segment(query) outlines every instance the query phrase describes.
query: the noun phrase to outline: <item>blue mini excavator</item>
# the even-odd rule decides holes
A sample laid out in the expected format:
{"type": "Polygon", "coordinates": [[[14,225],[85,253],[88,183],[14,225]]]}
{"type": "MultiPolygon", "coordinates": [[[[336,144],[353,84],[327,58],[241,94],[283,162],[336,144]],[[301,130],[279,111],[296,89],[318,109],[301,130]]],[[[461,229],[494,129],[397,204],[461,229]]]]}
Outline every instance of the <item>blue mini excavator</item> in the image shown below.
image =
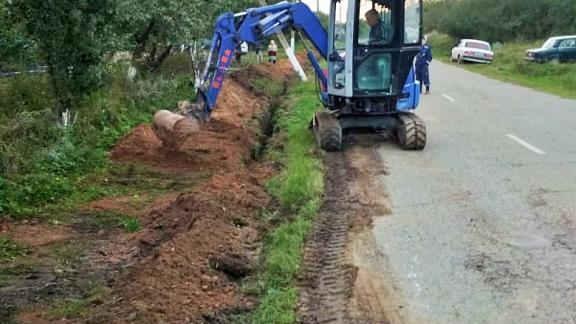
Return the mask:
{"type": "MultiPolygon", "coordinates": [[[[423,150],[426,144],[426,129],[424,124],[413,112],[419,104],[420,84],[415,80],[414,59],[418,53],[422,34],[422,0],[331,0],[329,24],[326,31],[316,15],[306,4],[299,2],[285,2],[249,9],[239,14],[225,13],[217,19],[209,56],[197,92],[197,99],[183,115],[198,124],[209,120],[236,49],[243,42],[256,45],[280,31],[294,29],[305,44],[307,55],[316,74],[319,85],[319,97],[325,109],[314,116],[311,124],[319,146],[325,150],[332,151],[342,149],[342,132],[363,130],[380,131],[391,131],[395,134],[401,147],[407,150],[423,150]],[[327,63],[327,69],[323,69],[316,55],[327,63]]],[[[155,121],[156,126],[162,127],[163,119],[158,117],[155,121]]]]}

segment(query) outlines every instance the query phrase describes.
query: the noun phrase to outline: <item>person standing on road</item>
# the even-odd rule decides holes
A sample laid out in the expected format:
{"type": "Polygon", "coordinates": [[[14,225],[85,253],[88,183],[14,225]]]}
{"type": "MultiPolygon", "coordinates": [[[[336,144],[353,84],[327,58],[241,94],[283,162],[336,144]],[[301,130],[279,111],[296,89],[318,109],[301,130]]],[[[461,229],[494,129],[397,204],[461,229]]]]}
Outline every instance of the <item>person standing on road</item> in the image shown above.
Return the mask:
{"type": "Polygon", "coordinates": [[[427,39],[423,37],[422,42],[418,56],[417,54],[416,63],[416,77],[418,81],[420,81],[421,86],[420,91],[422,94],[422,87],[425,86],[426,90],[425,94],[429,94],[430,90],[430,86],[429,65],[432,60],[432,52],[430,47],[427,43],[427,39]]]}
{"type": "Polygon", "coordinates": [[[268,62],[270,62],[274,64],[276,64],[278,48],[274,40],[271,40],[271,42],[269,46],[268,47],[268,54],[269,58],[268,62]]]}

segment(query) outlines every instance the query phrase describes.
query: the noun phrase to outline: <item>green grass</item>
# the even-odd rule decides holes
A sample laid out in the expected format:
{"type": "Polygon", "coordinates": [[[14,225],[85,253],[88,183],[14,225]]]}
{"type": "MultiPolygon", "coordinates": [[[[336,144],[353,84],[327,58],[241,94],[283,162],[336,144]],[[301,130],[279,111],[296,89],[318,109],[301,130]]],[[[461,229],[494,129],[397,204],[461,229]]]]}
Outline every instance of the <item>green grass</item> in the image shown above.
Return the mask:
{"type": "Polygon", "coordinates": [[[96,300],[104,298],[108,293],[108,291],[102,283],[95,282],[97,283],[90,283],[90,287],[84,287],[86,291],[85,295],[77,299],[70,299],[62,301],[49,310],[49,314],[56,319],[76,319],[87,313],[91,304],[96,300]]]}
{"type": "Polygon", "coordinates": [[[90,303],[86,300],[78,299],[70,299],[72,300],[67,300],[61,303],[49,312],[54,316],[58,318],[74,318],[79,316],[87,311],[87,307],[90,303]]]}
{"type": "Polygon", "coordinates": [[[129,233],[133,233],[137,232],[141,229],[141,225],[139,220],[136,218],[128,216],[123,216],[125,217],[120,218],[119,223],[122,228],[127,232],[129,233]]]}
{"type": "MultiPolygon", "coordinates": [[[[291,90],[288,108],[278,119],[278,126],[281,132],[285,132],[286,138],[284,149],[280,156],[284,165],[283,171],[269,183],[270,190],[280,203],[282,215],[290,219],[280,224],[267,238],[265,246],[265,259],[262,289],[264,293],[259,306],[254,315],[253,323],[295,323],[298,295],[295,286],[295,278],[302,260],[303,247],[311,230],[313,219],[321,206],[321,195],[323,191],[323,169],[321,161],[317,158],[314,138],[308,127],[314,112],[320,108],[312,81],[300,84],[291,90]]],[[[268,215],[273,219],[278,215],[268,215]]]]}
{"type": "Polygon", "coordinates": [[[22,247],[11,239],[7,238],[0,237],[0,263],[4,263],[16,260],[19,257],[24,256],[27,252],[26,248],[22,247]]]}
{"type": "MultiPolygon", "coordinates": [[[[502,44],[502,47],[498,47],[494,49],[495,55],[495,59],[493,63],[489,65],[477,64],[464,64],[459,66],[470,71],[484,75],[491,78],[527,87],[563,97],[568,98],[576,99],[576,63],[554,64],[541,64],[529,62],[524,59],[526,49],[539,47],[543,44],[545,40],[541,40],[534,42],[511,42],[502,44]]],[[[434,34],[429,38],[434,52],[434,58],[444,62],[450,62],[450,56],[451,50],[456,41],[448,36],[444,35],[434,34]]]]}

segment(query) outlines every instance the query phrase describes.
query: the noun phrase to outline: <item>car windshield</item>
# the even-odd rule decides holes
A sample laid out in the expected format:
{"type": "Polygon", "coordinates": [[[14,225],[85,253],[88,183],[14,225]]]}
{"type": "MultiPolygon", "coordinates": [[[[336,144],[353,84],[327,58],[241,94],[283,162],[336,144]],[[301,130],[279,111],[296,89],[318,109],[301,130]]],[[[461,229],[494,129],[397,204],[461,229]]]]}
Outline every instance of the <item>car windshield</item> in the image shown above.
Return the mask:
{"type": "Polygon", "coordinates": [[[490,50],[490,46],[484,43],[472,42],[466,42],[466,46],[464,47],[471,48],[486,50],[490,50]]]}
{"type": "Polygon", "coordinates": [[[542,48],[548,49],[553,48],[555,43],[556,43],[556,39],[550,38],[552,39],[548,39],[542,46],[542,48]]]}

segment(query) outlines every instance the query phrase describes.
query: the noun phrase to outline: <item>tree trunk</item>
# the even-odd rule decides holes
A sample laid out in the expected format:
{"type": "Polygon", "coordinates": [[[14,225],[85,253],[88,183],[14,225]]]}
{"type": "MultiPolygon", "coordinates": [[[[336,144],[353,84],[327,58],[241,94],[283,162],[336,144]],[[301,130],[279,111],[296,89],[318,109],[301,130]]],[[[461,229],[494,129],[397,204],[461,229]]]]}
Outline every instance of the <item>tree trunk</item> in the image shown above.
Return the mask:
{"type": "Polygon", "coordinates": [[[141,58],[146,49],[146,45],[154,28],[156,24],[155,19],[151,19],[146,27],[140,32],[134,35],[135,40],[137,45],[133,52],[132,61],[133,66],[136,61],[141,58]]]}
{"type": "Polygon", "coordinates": [[[72,107],[72,95],[68,87],[67,76],[67,70],[66,66],[59,65],[48,61],[48,72],[50,76],[50,82],[57,100],[57,110],[58,116],[61,116],[63,112],[69,111],[72,107]]]}
{"type": "Polygon", "coordinates": [[[159,56],[153,61],[151,66],[150,67],[150,71],[154,73],[158,72],[162,64],[165,60],[170,54],[173,46],[172,44],[169,44],[159,56]]]}

